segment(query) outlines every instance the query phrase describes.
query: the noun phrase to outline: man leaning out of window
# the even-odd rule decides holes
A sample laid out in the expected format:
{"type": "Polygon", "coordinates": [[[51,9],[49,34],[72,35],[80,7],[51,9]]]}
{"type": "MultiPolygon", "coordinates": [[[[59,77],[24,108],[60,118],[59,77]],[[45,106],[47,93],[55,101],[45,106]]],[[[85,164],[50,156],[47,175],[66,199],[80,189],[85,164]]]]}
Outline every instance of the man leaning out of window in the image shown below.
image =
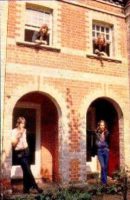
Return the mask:
{"type": "Polygon", "coordinates": [[[49,35],[48,31],[49,29],[47,25],[48,24],[44,24],[40,27],[39,31],[35,31],[32,38],[32,42],[35,42],[39,44],[49,45],[49,35]]]}

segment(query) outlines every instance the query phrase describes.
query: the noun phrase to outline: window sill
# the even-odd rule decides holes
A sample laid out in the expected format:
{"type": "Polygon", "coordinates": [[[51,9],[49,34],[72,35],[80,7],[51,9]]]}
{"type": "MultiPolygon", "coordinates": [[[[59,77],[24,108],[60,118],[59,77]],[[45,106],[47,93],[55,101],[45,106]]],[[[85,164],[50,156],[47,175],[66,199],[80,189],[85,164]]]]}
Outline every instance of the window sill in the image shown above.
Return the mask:
{"type": "MultiPolygon", "coordinates": [[[[118,59],[109,57],[102,56],[102,58],[101,56],[102,60],[110,62],[121,63],[122,63],[122,61],[118,59]]],[[[87,54],[86,57],[94,59],[99,59],[99,56],[98,56],[94,54],[87,54]]]]}
{"type": "Polygon", "coordinates": [[[48,51],[59,52],[61,51],[61,49],[57,47],[48,45],[43,45],[45,44],[39,45],[37,44],[32,42],[18,41],[15,43],[20,46],[24,46],[34,48],[40,50],[38,49],[43,49],[48,51]]]}

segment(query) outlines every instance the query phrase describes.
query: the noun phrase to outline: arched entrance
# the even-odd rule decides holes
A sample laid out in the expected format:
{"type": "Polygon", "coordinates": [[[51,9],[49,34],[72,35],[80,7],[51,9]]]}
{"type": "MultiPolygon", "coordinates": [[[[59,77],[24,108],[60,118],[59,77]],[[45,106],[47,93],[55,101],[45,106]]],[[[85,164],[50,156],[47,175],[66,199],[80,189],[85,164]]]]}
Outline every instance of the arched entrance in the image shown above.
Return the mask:
{"type": "Polygon", "coordinates": [[[120,152],[119,145],[120,141],[119,136],[119,131],[120,127],[119,123],[121,115],[118,113],[117,108],[118,107],[116,103],[112,100],[108,98],[99,98],[92,102],[88,109],[86,119],[87,117],[87,163],[89,163],[91,167],[95,161],[96,165],[95,170],[97,166],[97,170],[98,169],[97,162],[97,158],[93,158],[91,154],[91,146],[92,142],[93,142],[91,138],[91,134],[94,132],[98,121],[102,119],[106,121],[108,126],[108,128],[111,134],[110,139],[110,154],[108,171],[108,175],[111,176],[113,172],[119,169],[120,165],[120,152]]]}
{"type": "MultiPolygon", "coordinates": [[[[31,92],[21,97],[16,104],[14,108],[13,115],[13,122],[12,126],[14,127],[16,122],[16,118],[21,115],[25,117],[27,121],[27,125],[28,135],[28,140],[30,151],[30,161],[33,173],[36,178],[41,178],[46,181],[55,181],[59,180],[59,157],[58,159],[59,153],[59,141],[58,132],[59,118],[61,113],[58,105],[54,99],[50,96],[44,93],[38,92],[31,92]]],[[[15,176],[13,177],[21,176],[20,172],[16,171],[18,170],[17,163],[15,162],[15,158],[13,158],[12,177],[15,176]]]]}

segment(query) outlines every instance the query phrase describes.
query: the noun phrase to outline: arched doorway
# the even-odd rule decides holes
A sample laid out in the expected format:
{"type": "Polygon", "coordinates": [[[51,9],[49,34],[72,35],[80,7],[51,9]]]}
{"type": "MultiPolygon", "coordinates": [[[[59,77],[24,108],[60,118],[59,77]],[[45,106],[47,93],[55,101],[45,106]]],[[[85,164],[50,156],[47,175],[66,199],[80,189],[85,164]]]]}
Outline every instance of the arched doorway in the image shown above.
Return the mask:
{"type": "MultiPolygon", "coordinates": [[[[27,136],[30,150],[30,163],[35,177],[37,178],[41,178],[45,181],[55,181],[59,180],[59,164],[58,151],[59,147],[58,126],[59,120],[60,110],[59,106],[53,98],[47,94],[39,92],[31,92],[21,97],[16,104],[14,108],[13,115],[13,121],[12,126],[14,127],[16,122],[16,118],[21,115],[25,117],[27,122],[28,138],[27,136]]],[[[17,168],[18,170],[16,161],[15,163],[15,158],[13,158],[13,162],[12,177],[21,176],[20,171],[18,174],[17,168]]]]}
{"type": "Polygon", "coordinates": [[[91,152],[91,145],[93,141],[92,140],[91,136],[93,132],[94,132],[98,121],[102,119],[106,121],[108,126],[108,128],[111,134],[110,139],[110,154],[108,171],[108,175],[111,176],[113,172],[119,169],[120,165],[120,160],[119,137],[119,120],[120,122],[119,116],[120,116],[117,110],[117,105],[115,102],[108,98],[99,98],[94,101],[91,104],[88,109],[86,119],[87,117],[87,163],[91,164],[88,166],[92,166],[95,161],[96,164],[95,169],[96,171],[96,166],[98,169],[97,162],[97,157],[96,159],[92,157],[91,152]]]}

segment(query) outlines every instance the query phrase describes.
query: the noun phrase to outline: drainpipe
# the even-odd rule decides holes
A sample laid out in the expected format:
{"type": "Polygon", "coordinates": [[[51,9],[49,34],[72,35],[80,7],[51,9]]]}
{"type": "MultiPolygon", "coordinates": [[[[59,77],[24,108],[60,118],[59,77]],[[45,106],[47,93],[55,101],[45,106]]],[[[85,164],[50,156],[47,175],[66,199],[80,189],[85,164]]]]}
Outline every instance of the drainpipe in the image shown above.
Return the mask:
{"type": "Polygon", "coordinates": [[[3,131],[4,127],[4,108],[5,92],[5,81],[6,67],[6,63],[7,47],[7,34],[8,18],[8,1],[0,1],[1,20],[0,22],[1,28],[1,40],[0,44],[1,48],[1,60],[0,58],[1,62],[1,139],[0,137],[2,145],[1,148],[2,151],[3,149],[3,140],[4,134],[3,136],[4,130],[3,131]]]}

